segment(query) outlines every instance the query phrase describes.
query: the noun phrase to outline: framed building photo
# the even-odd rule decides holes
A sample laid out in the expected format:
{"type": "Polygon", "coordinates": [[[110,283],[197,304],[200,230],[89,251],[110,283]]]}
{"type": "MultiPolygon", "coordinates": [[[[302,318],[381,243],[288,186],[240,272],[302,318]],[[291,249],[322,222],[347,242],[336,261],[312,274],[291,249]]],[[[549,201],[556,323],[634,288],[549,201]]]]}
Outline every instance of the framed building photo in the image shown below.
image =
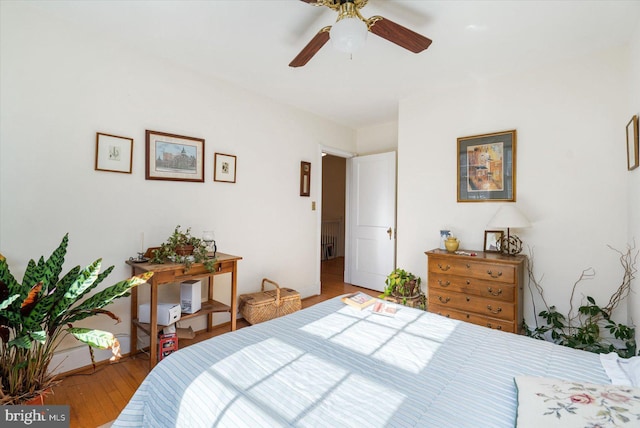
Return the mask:
{"type": "Polygon", "coordinates": [[[483,252],[500,252],[500,247],[499,242],[503,239],[504,232],[500,230],[488,230],[484,232],[484,243],[483,252]]]}
{"type": "Polygon", "coordinates": [[[101,133],[97,133],[96,143],[95,170],[126,173],[132,174],[132,165],[133,139],[130,138],[101,133]]]}
{"type": "Polygon", "coordinates": [[[300,196],[310,196],[310,183],[311,163],[309,162],[301,161],[300,178],[300,196]]]}
{"type": "Polygon", "coordinates": [[[236,156],[227,154],[215,153],[214,158],[214,181],[223,182],[236,183],[236,156]]]}
{"type": "Polygon", "coordinates": [[[457,202],[516,202],[516,130],[502,132],[457,138],[457,158],[458,162],[457,175],[457,202]]]}
{"type": "Polygon", "coordinates": [[[627,153],[628,169],[630,171],[638,167],[640,162],[639,161],[639,131],[638,116],[635,114],[627,125],[626,130],[627,153]]]}
{"type": "Polygon", "coordinates": [[[183,136],[147,130],[146,135],[146,180],[164,180],[198,182],[204,182],[204,139],[183,136]]]}

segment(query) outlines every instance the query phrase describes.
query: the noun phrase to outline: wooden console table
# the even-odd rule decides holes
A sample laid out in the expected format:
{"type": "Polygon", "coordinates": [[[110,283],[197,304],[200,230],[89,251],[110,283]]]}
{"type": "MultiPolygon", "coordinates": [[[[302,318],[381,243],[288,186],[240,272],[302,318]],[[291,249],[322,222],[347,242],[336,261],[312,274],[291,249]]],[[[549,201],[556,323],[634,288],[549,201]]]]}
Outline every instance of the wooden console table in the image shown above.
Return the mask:
{"type": "Polygon", "coordinates": [[[184,264],[166,263],[162,264],[140,263],[129,260],[125,262],[131,266],[133,276],[146,272],[154,272],[148,283],[150,287],[150,323],[141,323],[138,318],[138,287],[134,287],[131,291],[131,355],[138,353],[138,328],[148,334],[150,339],[149,365],[151,370],[157,363],[158,331],[165,327],[157,325],[158,287],[163,284],[174,283],[180,283],[186,280],[208,278],[208,286],[207,301],[202,303],[201,310],[193,314],[182,314],[180,321],[199,316],[207,315],[207,332],[212,331],[213,313],[220,312],[230,312],[231,318],[231,331],[236,330],[237,308],[237,263],[242,257],[217,252],[216,261],[213,272],[208,271],[202,263],[194,263],[186,273],[184,264]],[[229,305],[213,300],[213,294],[214,276],[227,273],[231,273],[231,301],[229,305]]]}

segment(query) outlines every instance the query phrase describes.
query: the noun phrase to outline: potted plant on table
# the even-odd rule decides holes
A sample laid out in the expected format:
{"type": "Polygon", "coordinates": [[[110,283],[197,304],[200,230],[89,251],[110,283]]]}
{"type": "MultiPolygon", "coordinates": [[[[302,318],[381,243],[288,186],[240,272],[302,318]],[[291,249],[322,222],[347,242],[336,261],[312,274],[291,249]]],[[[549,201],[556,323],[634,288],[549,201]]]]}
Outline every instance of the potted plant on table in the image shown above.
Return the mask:
{"type": "Polygon", "coordinates": [[[118,298],[128,296],[131,288],[147,281],[153,275],[148,273],[121,281],[83,300],[87,295],[110,274],[113,265],[100,274],[101,258],[83,269],[78,265],[60,278],[68,244],[68,235],[64,235],[61,243],[46,261],[42,256],[37,263],[30,259],[21,284],[10,272],[6,259],[0,254],[0,379],[1,385],[0,404],[24,404],[49,392],[59,381],[49,368],[52,358],[64,335],[69,334],[89,346],[92,363],[94,363],[92,347],[112,350],[114,360],[120,358],[119,343],[112,333],[94,329],[73,327],[76,322],[95,315],[106,315],[119,322],[119,317],[104,308],[118,298]]]}
{"type": "Polygon", "coordinates": [[[164,263],[168,260],[175,263],[181,263],[185,265],[185,269],[187,272],[193,263],[202,263],[209,271],[213,271],[216,260],[215,257],[210,257],[207,244],[201,239],[191,235],[191,228],[187,228],[186,231],[179,230],[182,226],[178,225],[166,241],[157,249],[153,252],[152,263],[164,263]]]}
{"type": "Polygon", "coordinates": [[[426,303],[420,286],[421,282],[421,278],[403,269],[396,268],[388,275],[385,281],[386,286],[382,297],[388,300],[392,300],[406,305],[410,301],[414,303],[418,307],[424,309],[426,303]]]}

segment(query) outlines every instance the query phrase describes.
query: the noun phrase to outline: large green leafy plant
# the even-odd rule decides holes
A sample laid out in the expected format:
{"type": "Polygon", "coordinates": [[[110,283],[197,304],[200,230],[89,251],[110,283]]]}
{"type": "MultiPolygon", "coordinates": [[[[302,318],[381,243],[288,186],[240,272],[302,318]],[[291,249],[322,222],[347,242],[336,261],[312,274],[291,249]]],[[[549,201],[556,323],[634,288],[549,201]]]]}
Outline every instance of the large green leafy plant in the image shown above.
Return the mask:
{"type": "Polygon", "coordinates": [[[75,327],[74,323],[95,315],[105,315],[119,322],[119,317],[104,308],[118,298],[129,296],[131,288],[147,281],[152,274],[145,274],[121,281],[87,298],[88,293],[99,285],[113,270],[113,265],[100,274],[101,258],[83,269],[78,265],[60,278],[68,244],[68,235],[64,235],[61,243],[48,259],[40,258],[38,262],[30,259],[21,284],[10,272],[6,259],[0,255],[0,379],[2,386],[0,393],[0,404],[19,404],[50,390],[58,381],[48,368],[54,353],[64,335],[69,334],[90,347],[112,350],[114,360],[120,357],[118,340],[112,333],[94,329],[75,327]]]}

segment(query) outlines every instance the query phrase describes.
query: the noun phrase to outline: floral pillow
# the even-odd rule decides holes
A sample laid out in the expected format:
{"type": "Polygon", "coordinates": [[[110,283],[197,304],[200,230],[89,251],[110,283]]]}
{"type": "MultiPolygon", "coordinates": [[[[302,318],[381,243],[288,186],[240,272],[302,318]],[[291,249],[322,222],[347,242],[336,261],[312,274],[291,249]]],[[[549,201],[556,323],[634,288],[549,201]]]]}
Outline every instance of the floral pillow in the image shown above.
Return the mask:
{"type": "Polygon", "coordinates": [[[517,428],[557,427],[568,428],[640,427],[640,389],[628,386],[610,385],[600,385],[568,381],[556,379],[524,376],[516,376],[514,380],[518,391],[517,428]]]}

